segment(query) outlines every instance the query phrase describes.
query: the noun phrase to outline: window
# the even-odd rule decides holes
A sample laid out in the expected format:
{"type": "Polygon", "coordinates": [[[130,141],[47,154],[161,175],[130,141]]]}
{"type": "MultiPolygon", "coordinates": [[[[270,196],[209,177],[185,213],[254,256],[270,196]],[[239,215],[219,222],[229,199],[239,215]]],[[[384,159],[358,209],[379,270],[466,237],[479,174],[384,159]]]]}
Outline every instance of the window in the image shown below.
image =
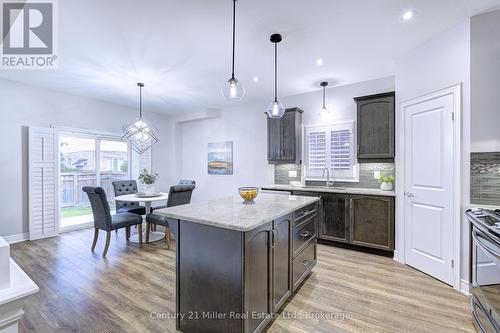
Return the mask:
{"type": "Polygon", "coordinates": [[[328,168],[333,179],[341,181],[358,181],[358,171],[355,154],[354,143],[354,122],[348,123],[344,123],[322,126],[310,126],[305,128],[306,141],[306,151],[305,155],[306,175],[307,179],[324,179],[323,174],[323,169],[328,168]]]}

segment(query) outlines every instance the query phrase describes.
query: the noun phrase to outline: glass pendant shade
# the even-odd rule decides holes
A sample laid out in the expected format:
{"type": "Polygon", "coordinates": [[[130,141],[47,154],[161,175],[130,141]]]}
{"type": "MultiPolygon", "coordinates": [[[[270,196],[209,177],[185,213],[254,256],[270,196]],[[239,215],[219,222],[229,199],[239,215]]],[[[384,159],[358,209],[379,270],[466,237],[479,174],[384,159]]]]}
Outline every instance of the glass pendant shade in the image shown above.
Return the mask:
{"type": "Polygon", "coordinates": [[[228,80],[228,84],[225,88],[221,88],[221,92],[224,97],[227,101],[238,101],[242,99],[245,93],[245,88],[239,83],[237,79],[233,78],[232,78],[228,80]]]}
{"type": "Polygon", "coordinates": [[[326,118],[330,115],[330,111],[325,107],[322,107],[320,111],[320,117],[322,118],[326,118]]]}
{"type": "Polygon", "coordinates": [[[286,110],[284,106],[277,100],[274,100],[274,101],[270,103],[266,110],[266,112],[270,118],[281,118],[284,114],[286,110]]]}
{"type": "Polygon", "coordinates": [[[151,146],[159,141],[158,136],[158,129],[143,117],[142,112],[142,89],[145,85],[142,83],[138,83],[140,90],[140,100],[139,104],[140,106],[139,117],[132,122],[122,127],[123,135],[121,140],[128,142],[133,150],[140,154],[142,154],[148,150],[151,146]]]}

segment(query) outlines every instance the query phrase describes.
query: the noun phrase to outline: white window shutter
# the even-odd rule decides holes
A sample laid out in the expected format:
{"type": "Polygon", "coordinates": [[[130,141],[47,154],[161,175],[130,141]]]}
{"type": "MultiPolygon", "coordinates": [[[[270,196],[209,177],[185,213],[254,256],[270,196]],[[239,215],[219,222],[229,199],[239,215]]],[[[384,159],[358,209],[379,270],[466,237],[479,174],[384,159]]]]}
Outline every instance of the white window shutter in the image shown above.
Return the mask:
{"type": "Polygon", "coordinates": [[[29,127],[29,223],[29,239],[33,240],[55,236],[59,234],[58,187],[57,170],[58,156],[57,137],[54,129],[48,128],[29,127]]]}
{"type": "Polygon", "coordinates": [[[324,169],[326,166],[326,132],[322,131],[312,131],[307,134],[307,137],[309,169],[312,170],[324,169]]]}

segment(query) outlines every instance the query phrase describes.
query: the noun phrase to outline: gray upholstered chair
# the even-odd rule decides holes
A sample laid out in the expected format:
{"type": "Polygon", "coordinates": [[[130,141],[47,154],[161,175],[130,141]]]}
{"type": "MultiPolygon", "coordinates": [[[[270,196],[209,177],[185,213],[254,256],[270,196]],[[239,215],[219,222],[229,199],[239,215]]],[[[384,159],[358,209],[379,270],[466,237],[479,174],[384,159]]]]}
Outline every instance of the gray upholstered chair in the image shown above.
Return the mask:
{"type": "Polygon", "coordinates": [[[87,193],[91,206],[94,218],[94,227],[95,229],[94,238],[91,250],[94,251],[97,242],[99,231],[100,230],[106,231],[106,244],[102,255],[106,256],[109,246],[111,234],[111,231],[126,228],[126,239],[130,239],[130,226],[138,225],[139,243],[142,244],[142,217],[139,215],[131,213],[122,213],[114,215],[111,215],[109,206],[104,189],[100,187],[85,186],[82,190],[87,193]]]}
{"type": "MultiPolygon", "coordinates": [[[[167,207],[171,207],[181,205],[189,204],[191,199],[192,193],[195,187],[194,183],[187,185],[177,185],[171,186],[168,197],[167,203],[167,207]]],[[[146,215],[146,242],[149,243],[150,225],[160,225],[165,227],[166,239],[169,249],[170,247],[171,237],[171,233],[167,219],[164,216],[153,213],[146,215]]]]}
{"type": "MultiPolygon", "coordinates": [[[[114,190],[115,197],[122,195],[138,193],[138,188],[136,180],[122,180],[120,181],[113,181],[112,183],[114,190]]],[[[116,200],[116,213],[131,213],[141,215],[146,215],[145,207],[139,205],[139,203],[129,202],[120,201],[116,200]]]]}
{"type": "MultiPolygon", "coordinates": [[[[186,180],[182,179],[180,180],[179,180],[177,185],[196,185],[196,181],[194,180],[186,180]]],[[[154,209],[161,209],[166,208],[169,206],[167,205],[162,205],[154,207],[154,209]]]]}

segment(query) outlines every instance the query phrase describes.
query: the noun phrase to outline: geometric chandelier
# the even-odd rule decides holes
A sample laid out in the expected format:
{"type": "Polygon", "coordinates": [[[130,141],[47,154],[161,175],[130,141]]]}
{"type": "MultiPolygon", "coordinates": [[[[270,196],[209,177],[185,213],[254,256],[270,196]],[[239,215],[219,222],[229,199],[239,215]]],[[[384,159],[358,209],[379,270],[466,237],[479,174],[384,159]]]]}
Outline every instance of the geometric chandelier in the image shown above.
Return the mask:
{"type": "Polygon", "coordinates": [[[122,140],[128,142],[130,145],[137,153],[142,154],[148,150],[151,146],[159,141],[158,136],[158,129],[150,124],[142,115],[142,89],[145,85],[142,83],[136,83],[139,88],[139,99],[140,97],[139,106],[139,117],[131,123],[122,127],[123,133],[122,140]]]}

